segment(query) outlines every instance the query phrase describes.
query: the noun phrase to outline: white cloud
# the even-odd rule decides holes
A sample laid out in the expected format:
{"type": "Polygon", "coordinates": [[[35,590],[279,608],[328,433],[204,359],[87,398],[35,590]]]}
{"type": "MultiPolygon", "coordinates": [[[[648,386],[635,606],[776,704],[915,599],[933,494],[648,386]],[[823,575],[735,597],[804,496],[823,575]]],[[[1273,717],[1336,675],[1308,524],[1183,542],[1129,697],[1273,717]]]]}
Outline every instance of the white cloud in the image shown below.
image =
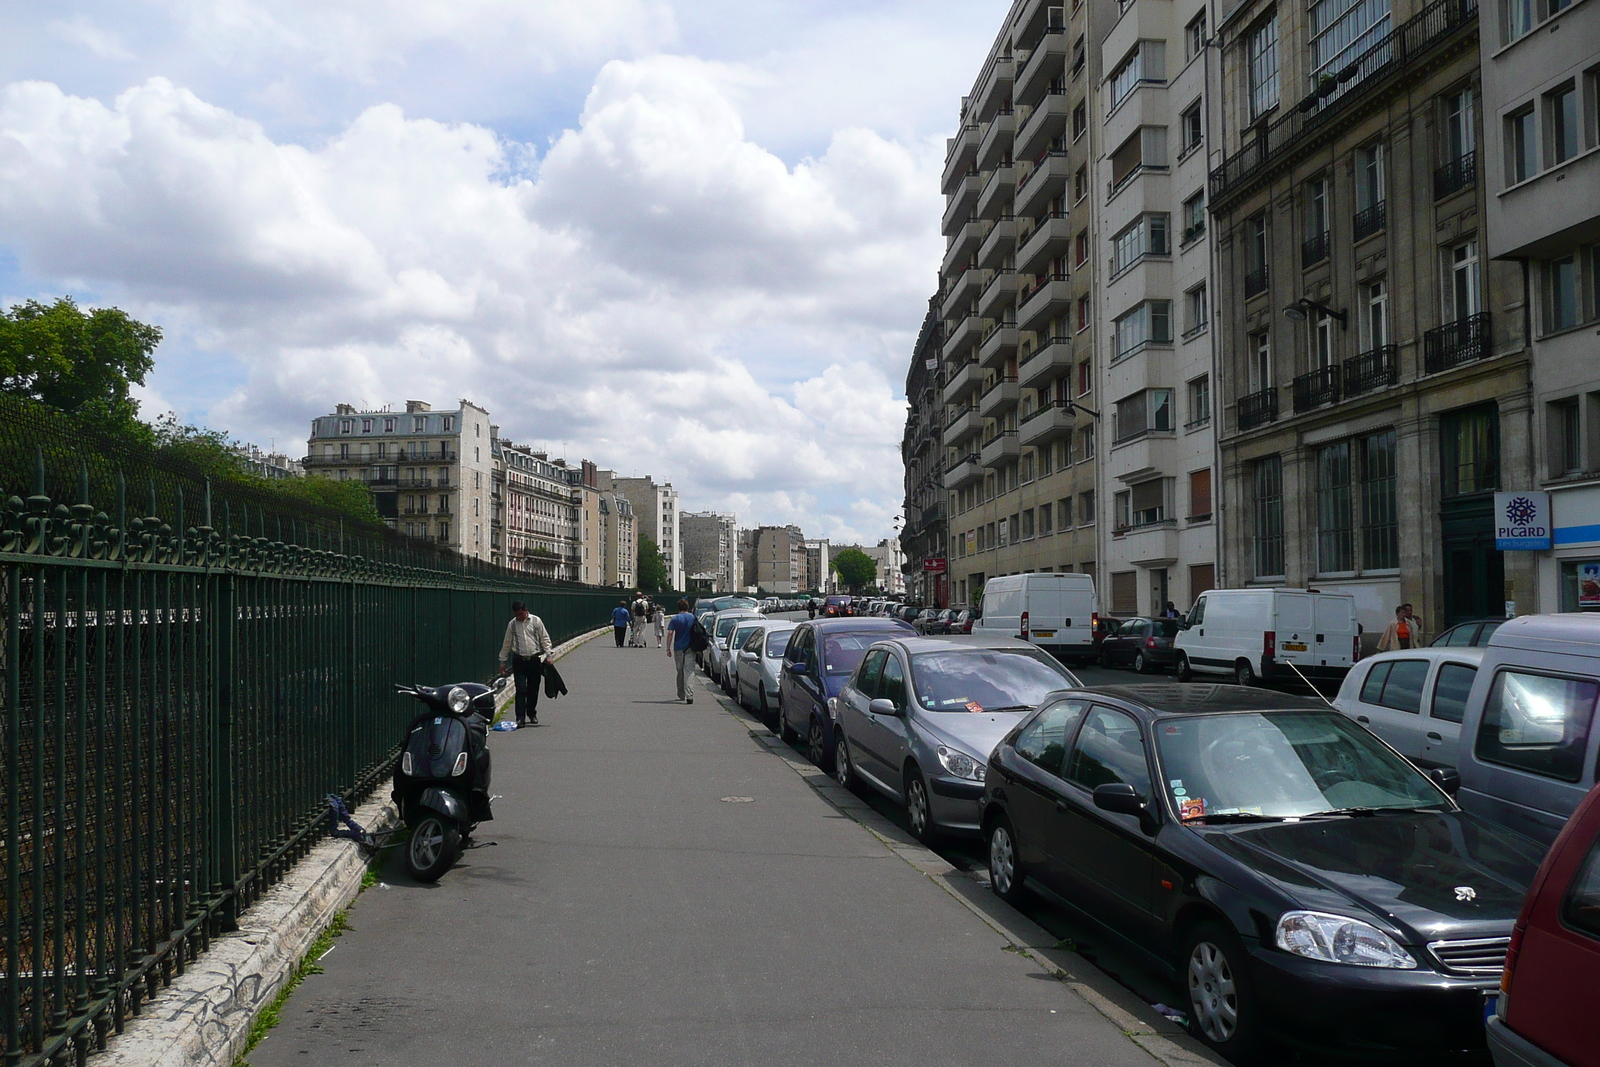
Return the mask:
{"type": "Polygon", "coordinates": [[[100,59],[127,61],[136,58],[117,33],[102,27],[85,15],[80,14],[69,20],[53,20],[46,24],[48,31],[65,41],[81,46],[100,59]]]}

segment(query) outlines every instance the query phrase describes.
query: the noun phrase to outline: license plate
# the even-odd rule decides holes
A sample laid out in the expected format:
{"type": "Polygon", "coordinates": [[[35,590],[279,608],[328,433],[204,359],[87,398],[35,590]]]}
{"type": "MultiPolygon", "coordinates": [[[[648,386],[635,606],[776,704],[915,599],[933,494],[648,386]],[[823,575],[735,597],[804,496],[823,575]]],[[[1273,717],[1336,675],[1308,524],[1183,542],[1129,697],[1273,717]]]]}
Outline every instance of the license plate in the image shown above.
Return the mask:
{"type": "Polygon", "coordinates": [[[1496,1015],[1498,1006],[1498,993],[1488,993],[1485,995],[1484,1010],[1484,1018],[1486,1022],[1491,1018],[1496,1015]]]}
{"type": "Polygon", "coordinates": [[[1307,644],[1302,642],[1285,642],[1282,646],[1285,651],[1290,651],[1303,652],[1307,650],[1307,644]]]}
{"type": "Polygon", "coordinates": [[[1037,637],[1054,637],[1057,631],[1053,630],[1036,630],[1032,633],[1037,637]]]}

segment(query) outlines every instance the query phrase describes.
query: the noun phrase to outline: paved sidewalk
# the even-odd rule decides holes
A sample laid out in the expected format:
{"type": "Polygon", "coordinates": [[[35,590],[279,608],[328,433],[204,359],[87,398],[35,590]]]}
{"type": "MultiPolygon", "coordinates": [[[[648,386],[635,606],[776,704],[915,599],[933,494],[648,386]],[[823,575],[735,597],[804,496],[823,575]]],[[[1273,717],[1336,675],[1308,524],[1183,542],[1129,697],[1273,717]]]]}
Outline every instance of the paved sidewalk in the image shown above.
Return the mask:
{"type": "Polygon", "coordinates": [[[561,662],[570,696],[540,705],[541,728],[493,735],[497,817],[478,836],[497,845],[473,850],[433,888],[408,884],[397,862],[357,900],[348,931],[285,1007],[280,1025],[249,1057],[254,1067],[331,1063],[399,1067],[461,1062],[487,1065],[560,1064],[812,1065],[818,1062],[924,1065],[1042,1063],[1153,1067],[1155,1058],[946,891],[825,800],[698,684],[695,705],[672,701],[672,664],[663,650],[621,649],[593,640],[561,662]]]}

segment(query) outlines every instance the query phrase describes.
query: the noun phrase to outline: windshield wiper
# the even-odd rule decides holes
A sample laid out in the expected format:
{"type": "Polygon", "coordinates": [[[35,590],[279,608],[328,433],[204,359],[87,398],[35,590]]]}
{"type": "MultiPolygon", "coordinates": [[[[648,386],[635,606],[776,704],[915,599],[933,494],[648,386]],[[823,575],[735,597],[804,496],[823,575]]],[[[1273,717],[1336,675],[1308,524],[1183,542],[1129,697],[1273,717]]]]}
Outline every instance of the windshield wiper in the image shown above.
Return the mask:
{"type": "Polygon", "coordinates": [[[1030,710],[1036,706],[1032,704],[1018,704],[1012,705],[993,707],[983,707],[983,713],[1003,713],[1030,710]]]}
{"type": "Polygon", "coordinates": [[[1209,823],[1220,822],[1283,822],[1283,816],[1268,816],[1251,812],[1235,811],[1237,812],[1209,813],[1192,815],[1182,819],[1182,823],[1203,822],[1209,823]]]}
{"type": "Polygon", "coordinates": [[[1383,814],[1406,813],[1431,810],[1441,810],[1443,805],[1424,805],[1422,806],[1387,806],[1378,808],[1358,806],[1330,809],[1306,814],[1296,817],[1302,819],[1309,819],[1323,817],[1340,817],[1365,818],[1383,814]]]}

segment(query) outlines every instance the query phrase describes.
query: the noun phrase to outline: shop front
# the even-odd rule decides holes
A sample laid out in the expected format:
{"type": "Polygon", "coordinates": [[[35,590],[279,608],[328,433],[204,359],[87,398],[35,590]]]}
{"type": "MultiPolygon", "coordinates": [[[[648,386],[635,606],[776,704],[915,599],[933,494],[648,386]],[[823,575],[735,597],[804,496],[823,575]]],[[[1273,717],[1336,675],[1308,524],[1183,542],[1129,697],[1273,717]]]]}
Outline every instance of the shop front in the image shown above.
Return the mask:
{"type": "Polygon", "coordinates": [[[1540,610],[1565,612],[1600,611],[1600,483],[1551,490],[1550,497],[1553,532],[1551,551],[1540,554],[1540,610]]]}

